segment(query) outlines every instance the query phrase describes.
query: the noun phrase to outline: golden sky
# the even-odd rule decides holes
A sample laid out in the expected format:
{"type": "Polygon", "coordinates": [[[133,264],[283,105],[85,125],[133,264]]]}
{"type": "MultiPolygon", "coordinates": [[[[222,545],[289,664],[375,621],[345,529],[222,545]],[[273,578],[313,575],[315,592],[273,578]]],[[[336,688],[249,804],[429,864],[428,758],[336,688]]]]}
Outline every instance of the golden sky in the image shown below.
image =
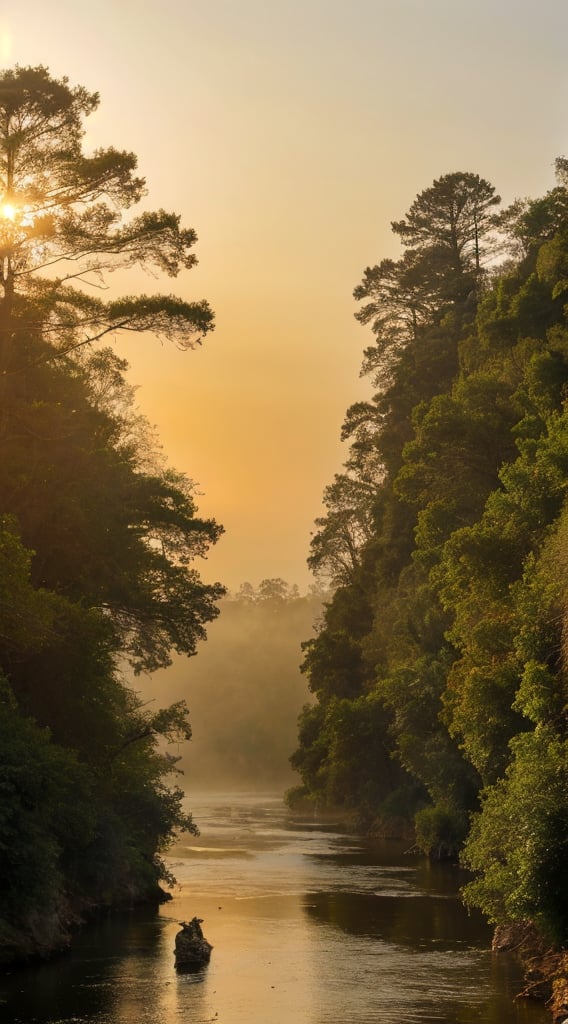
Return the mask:
{"type": "Polygon", "coordinates": [[[185,298],[208,298],[216,312],[217,328],[195,352],[182,353],[146,338],[116,345],[130,360],[141,409],[156,424],[170,462],[200,483],[200,509],[225,524],[226,534],[201,570],[206,579],[219,578],[230,587],[278,575],[303,587],[310,581],[305,564],[313,521],[320,512],[321,492],[344,461],[338,435],[346,407],[367,393],[357,373],[369,333],[354,322],[352,292],[366,266],[398,251],[389,227],[434,178],[453,171],[473,171],[492,181],[507,203],[517,196],[538,195],[553,185],[553,158],[568,153],[568,5],[565,0],[258,0],[49,0],[25,0],[0,6],[0,58],[5,66],[45,63],[53,74],[101,92],[101,107],[88,123],[87,146],[110,145],[135,151],[149,188],[148,207],[174,209],[198,234],[199,266],[173,283],[130,274],[125,290],[174,291],[185,298]]]}

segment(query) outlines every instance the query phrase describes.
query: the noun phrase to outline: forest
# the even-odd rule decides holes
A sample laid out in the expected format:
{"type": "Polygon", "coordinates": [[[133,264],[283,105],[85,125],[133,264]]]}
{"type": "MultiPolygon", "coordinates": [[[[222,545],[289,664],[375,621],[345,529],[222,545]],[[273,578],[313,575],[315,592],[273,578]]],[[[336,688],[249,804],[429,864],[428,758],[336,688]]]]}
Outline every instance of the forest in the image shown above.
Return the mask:
{"type": "Polygon", "coordinates": [[[308,557],[321,589],[304,599],[276,578],[225,600],[222,584],[203,582],[196,565],[223,532],[216,520],[200,517],[194,482],[168,465],[151,428],[137,410],[125,360],[104,342],[123,331],[193,349],[214,328],[214,315],[206,299],[188,303],[172,294],[107,296],[100,284],[113,272],[138,267],[173,278],[195,266],[195,232],[166,210],[130,212],[147,194],[133,154],[112,148],[83,152],[84,123],[100,98],[39,66],[0,74],[0,652],[0,962],[53,951],[91,910],[163,898],[160,882],[172,881],[163,855],[179,831],[196,832],[179,784],[179,757],[167,748],[192,736],[183,686],[173,703],[157,709],[132,683],[133,676],[157,671],[194,652],[222,607],[236,670],[221,687],[220,743],[238,765],[240,737],[246,737],[257,774],[273,771],[270,734],[251,737],[252,723],[289,715],[291,690],[301,698],[282,623],[304,630],[326,600],[315,634],[303,644],[303,670],[312,696],[300,714],[298,744],[290,762],[302,781],[286,794],[291,807],[343,813],[366,831],[407,837],[426,857],[458,859],[470,871],[463,898],[497,926],[519,926],[557,954],[568,938],[568,773],[566,676],[568,655],[568,159],[556,160],[556,184],[545,196],[503,206],[494,186],[473,172],[446,173],[422,191],[392,228],[403,254],[366,268],[354,292],[357,319],[370,335],[361,365],[372,397],[349,407],[342,430],[349,457],[326,491],[308,557]],[[283,681],[247,716],[239,688],[250,668],[241,643],[247,638],[256,672],[270,676],[276,653],[283,681]]]}
{"type": "Polygon", "coordinates": [[[290,805],[343,810],[368,829],[387,835],[410,834],[421,852],[433,858],[458,858],[471,873],[463,898],[496,925],[529,929],[547,949],[562,950],[568,939],[568,757],[567,735],[568,601],[568,160],[556,160],[556,185],[540,199],[520,199],[504,209],[494,186],[473,172],[444,174],[418,195],[404,217],[391,225],[403,255],[366,268],[354,292],[357,320],[370,331],[361,371],[369,380],[371,397],[348,408],[343,429],[349,457],[324,494],[325,512],[317,521],[309,556],[313,571],[335,588],[316,636],[304,643],[304,668],[313,697],[300,716],[298,746],[291,761],[303,781],[287,794],[290,805]]]}
{"type": "Polygon", "coordinates": [[[168,467],[153,433],[136,408],[125,361],[101,340],[122,330],[151,334],[189,349],[214,326],[208,302],[187,303],[170,294],[102,299],[101,282],[111,271],[140,265],[173,276],[194,265],[195,232],[181,228],[178,217],[163,210],[125,216],[146,192],[133,154],[110,148],[86,156],[82,150],[83,120],[98,107],[98,95],[52,77],[44,66],[4,72],[0,78],[0,270],[0,772],[0,961],[50,952],[65,942],[70,929],[93,908],[110,907],[163,896],[159,883],[169,877],[161,855],[178,830],[195,830],[175,775],[177,757],[169,753],[167,743],[191,736],[185,701],[161,708],[143,702],[127,678],[168,665],[173,651],[191,655],[217,613],[223,586],[203,583],[194,565],[222,533],[217,522],[199,517],[192,481],[168,467]]]}

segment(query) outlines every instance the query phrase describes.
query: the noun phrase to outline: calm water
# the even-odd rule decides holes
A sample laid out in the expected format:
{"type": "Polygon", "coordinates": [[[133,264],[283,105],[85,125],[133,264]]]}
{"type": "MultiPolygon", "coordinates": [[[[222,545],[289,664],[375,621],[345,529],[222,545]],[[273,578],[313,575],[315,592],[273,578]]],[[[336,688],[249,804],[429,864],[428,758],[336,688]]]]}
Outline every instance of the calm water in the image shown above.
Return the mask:
{"type": "Polygon", "coordinates": [[[429,864],[393,843],[369,843],[334,831],[333,827],[290,820],[278,799],[234,795],[193,799],[190,803],[202,834],[172,850],[171,863],[179,883],[173,901],[156,912],[145,910],[108,920],[84,930],[70,953],[49,964],[18,971],[0,980],[0,1020],[5,1024],[172,1024],[447,1024],[548,1024],[549,1017],[540,1006],[512,1001],[521,984],[514,961],[490,956],[490,930],[476,917],[466,915],[455,894],[461,878],[455,868],[429,864]],[[179,921],[196,915],[204,919],[203,932],[214,946],[210,966],[197,974],[176,975],[172,952],[179,921]]]}

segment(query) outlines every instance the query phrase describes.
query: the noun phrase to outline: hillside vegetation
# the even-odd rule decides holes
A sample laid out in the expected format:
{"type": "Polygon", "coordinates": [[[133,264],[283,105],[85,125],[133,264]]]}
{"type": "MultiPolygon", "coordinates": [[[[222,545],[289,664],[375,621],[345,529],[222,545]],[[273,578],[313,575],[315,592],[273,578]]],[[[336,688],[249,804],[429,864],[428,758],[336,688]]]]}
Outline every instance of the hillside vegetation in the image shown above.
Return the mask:
{"type": "Polygon", "coordinates": [[[374,390],[371,398],[348,409],[343,431],[350,450],[344,470],[325,491],[326,513],[318,522],[310,557],[312,568],[336,586],[317,636],[306,643],[304,667],[316,701],[301,714],[298,748],[291,759],[303,782],[288,798],[351,811],[369,826],[388,830],[412,826],[418,847],[432,857],[460,856],[473,873],[464,897],[496,923],[531,922],[554,948],[563,948],[568,938],[567,600],[568,596],[568,161],[557,160],[557,184],[542,199],[518,201],[503,211],[493,186],[473,173],[446,174],[418,195],[405,217],[391,225],[403,246],[403,256],[366,269],[355,294],[358,320],[372,332],[362,367],[374,390]]]}

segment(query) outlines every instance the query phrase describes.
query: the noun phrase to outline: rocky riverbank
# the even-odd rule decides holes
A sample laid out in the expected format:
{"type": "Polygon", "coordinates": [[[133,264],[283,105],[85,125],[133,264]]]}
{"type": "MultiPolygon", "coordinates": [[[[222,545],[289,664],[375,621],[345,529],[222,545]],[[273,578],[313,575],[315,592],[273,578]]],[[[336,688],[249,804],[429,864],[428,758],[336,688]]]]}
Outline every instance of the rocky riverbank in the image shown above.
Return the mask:
{"type": "Polygon", "coordinates": [[[78,902],[63,896],[51,908],[33,909],[23,914],[17,927],[5,921],[0,921],[0,970],[28,962],[46,960],[67,950],[80,928],[101,915],[113,914],[138,905],[159,905],[172,899],[171,894],[157,885],[147,890],[126,893],[122,899],[116,899],[112,903],[78,902]]]}
{"type": "Polygon", "coordinates": [[[529,923],[517,923],[505,926],[498,926],[495,932],[492,948],[494,952],[513,952],[518,955],[524,966],[526,985],[517,998],[533,999],[545,1002],[551,1012],[553,1024],[564,1024],[568,1019],[568,952],[552,949],[544,940],[535,927],[529,923]]]}

